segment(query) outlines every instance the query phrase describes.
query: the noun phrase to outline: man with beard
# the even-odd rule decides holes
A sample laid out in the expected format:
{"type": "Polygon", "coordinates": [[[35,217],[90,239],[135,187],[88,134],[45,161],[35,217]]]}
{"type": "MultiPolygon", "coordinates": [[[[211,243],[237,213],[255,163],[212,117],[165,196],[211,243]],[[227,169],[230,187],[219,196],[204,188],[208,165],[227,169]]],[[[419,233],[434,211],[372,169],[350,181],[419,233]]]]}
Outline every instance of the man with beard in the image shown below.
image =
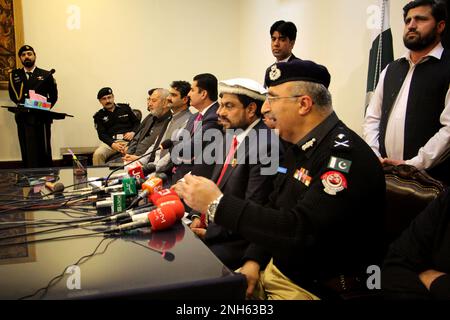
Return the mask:
{"type": "Polygon", "coordinates": [[[374,95],[368,108],[364,125],[364,135],[365,139],[383,163],[396,165],[405,163],[426,171],[432,176],[450,184],[450,95],[449,91],[450,77],[450,52],[444,49],[440,41],[446,25],[447,10],[444,3],[433,0],[417,0],[409,3],[404,7],[404,44],[409,50],[403,57],[388,65],[382,73],[374,95]]]}
{"type": "MultiPolygon", "coordinates": [[[[147,108],[150,113],[142,122],[135,136],[126,149],[125,147],[123,161],[128,162],[134,161],[144,155],[152,151],[155,147],[157,148],[162,140],[164,134],[172,116],[167,99],[169,95],[168,89],[159,88],[149,91],[149,96],[147,102],[147,108]]],[[[148,157],[148,161],[151,162],[155,159],[155,153],[153,153],[148,157]]]]}
{"type": "MultiPolygon", "coordinates": [[[[52,166],[51,135],[51,126],[52,120],[47,117],[34,113],[17,113],[15,117],[17,126],[23,165],[27,168],[48,167],[52,166]]],[[[31,46],[25,45],[18,50],[18,55],[24,68],[13,70],[10,75],[9,86],[9,95],[11,100],[18,104],[23,104],[29,97],[29,91],[33,89],[36,93],[46,97],[48,102],[54,106],[58,98],[58,92],[56,83],[51,72],[36,67],[36,55],[34,50],[31,46]]]]}
{"type": "MultiPolygon", "coordinates": [[[[192,114],[189,109],[190,101],[188,95],[191,89],[190,83],[185,81],[173,81],[170,86],[169,91],[169,95],[167,99],[168,106],[171,111],[172,117],[167,127],[161,140],[162,141],[169,139],[175,141],[179,135],[181,130],[185,127],[192,114]]],[[[153,163],[154,165],[154,171],[159,172],[164,172],[173,168],[167,165],[170,163],[170,150],[158,150],[155,154],[153,163]]],[[[138,161],[144,164],[149,164],[150,155],[138,161]]],[[[151,146],[145,153],[149,153],[155,146],[151,146]]]]}
{"type": "Polygon", "coordinates": [[[130,140],[132,140],[139,126],[139,120],[129,106],[124,104],[116,104],[114,100],[114,95],[112,89],[108,87],[102,89],[97,93],[97,98],[99,101],[103,108],[96,113],[93,118],[98,135],[102,143],[95,151],[93,157],[93,164],[96,166],[105,164],[106,159],[115,154],[124,152],[126,146],[130,140]]]}
{"type": "MultiPolygon", "coordinates": [[[[272,159],[278,163],[279,157],[278,140],[274,133],[267,127],[261,119],[261,108],[265,100],[266,91],[262,85],[250,79],[239,78],[219,82],[219,89],[220,103],[217,113],[219,122],[223,127],[225,134],[225,138],[223,142],[223,156],[218,160],[212,175],[212,179],[224,194],[228,194],[263,205],[273,188],[273,180],[275,176],[277,164],[273,172],[264,172],[264,167],[268,167],[272,159]]],[[[241,266],[243,258],[247,251],[251,251],[254,247],[249,247],[249,242],[240,235],[214,223],[205,225],[205,217],[198,214],[193,214],[191,228],[208,246],[215,255],[229,268],[235,269],[241,266]]]]}

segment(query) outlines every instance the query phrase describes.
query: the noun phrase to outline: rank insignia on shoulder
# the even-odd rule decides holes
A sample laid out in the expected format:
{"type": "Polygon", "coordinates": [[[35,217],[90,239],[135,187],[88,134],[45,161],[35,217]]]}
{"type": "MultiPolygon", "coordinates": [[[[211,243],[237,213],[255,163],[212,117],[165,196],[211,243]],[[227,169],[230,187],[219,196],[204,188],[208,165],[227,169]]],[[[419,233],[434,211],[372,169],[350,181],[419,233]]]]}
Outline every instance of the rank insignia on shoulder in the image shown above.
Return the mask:
{"type": "Polygon", "coordinates": [[[334,141],[334,143],[333,148],[339,150],[347,150],[351,149],[351,143],[350,139],[346,134],[342,133],[338,134],[340,135],[337,135],[334,141]]]}
{"type": "Polygon", "coordinates": [[[233,158],[231,164],[232,168],[235,168],[237,165],[237,159],[235,158],[233,158]]]}
{"type": "Polygon", "coordinates": [[[348,160],[335,157],[331,157],[328,166],[329,169],[336,170],[345,173],[349,173],[351,168],[352,162],[348,160]]]}
{"type": "Polygon", "coordinates": [[[312,148],[317,140],[314,138],[304,144],[301,148],[303,151],[307,151],[308,149],[312,148]]]}
{"type": "Polygon", "coordinates": [[[331,171],[322,175],[321,179],[324,186],[324,190],[327,194],[335,196],[338,192],[340,192],[344,190],[348,187],[347,181],[345,177],[342,173],[335,171],[331,171]]]}
{"type": "Polygon", "coordinates": [[[308,187],[310,186],[312,179],[313,178],[309,176],[309,171],[303,168],[302,168],[295,171],[294,176],[295,179],[301,182],[308,187]]]}

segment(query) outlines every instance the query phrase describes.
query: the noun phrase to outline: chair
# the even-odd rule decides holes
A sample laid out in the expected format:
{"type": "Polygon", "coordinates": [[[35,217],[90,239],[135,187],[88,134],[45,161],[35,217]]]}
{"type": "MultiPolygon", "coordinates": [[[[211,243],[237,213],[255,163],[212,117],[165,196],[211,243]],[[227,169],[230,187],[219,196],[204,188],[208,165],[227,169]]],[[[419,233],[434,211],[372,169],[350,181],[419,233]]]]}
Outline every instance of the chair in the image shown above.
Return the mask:
{"type": "MultiPolygon", "coordinates": [[[[432,201],[442,192],[446,189],[443,183],[431,177],[427,173],[409,165],[400,165],[398,166],[386,165],[383,168],[385,176],[386,186],[386,209],[384,219],[383,252],[387,252],[389,246],[409,225],[414,218],[432,201]]],[[[360,279],[360,282],[356,282],[355,288],[339,293],[339,299],[344,300],[370,301],[383,299],[380,290],[371,291],[365,288],[365,279],[360,279]]]]}
{"type": "Polygon", "coordinates": [[[132,109],[132,110],[140,122],[142,121],[142,114],[141,110],[137,109],[132,109]]]}
{"type": "Polygon", "coordinates": [[[409,165],[401,165],[397,166],[387,165],[383,168],[385,172],[387,205],[385,217],[385,241],[386,247],[399,236],[409,225],[414,218],[433,200],[442,192],[445,190],[444,184],[428,175],[425,171],[421,171],[414,167],[409,165]]]}

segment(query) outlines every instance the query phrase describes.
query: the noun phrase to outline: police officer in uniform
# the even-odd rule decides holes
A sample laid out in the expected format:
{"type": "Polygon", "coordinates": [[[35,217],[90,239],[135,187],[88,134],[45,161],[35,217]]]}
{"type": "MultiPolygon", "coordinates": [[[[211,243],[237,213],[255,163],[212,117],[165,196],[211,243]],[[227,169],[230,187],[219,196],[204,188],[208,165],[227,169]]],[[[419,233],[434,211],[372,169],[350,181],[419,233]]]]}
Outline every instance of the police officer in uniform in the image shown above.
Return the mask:
{"type": "Polygon", "coordinates": [[[117,153],[123,153],[129,141],[133,139],[140,124],[140,122],[131,108],[125,104],[116,104],[114,100],[114,95],[112,89],[108,87],[106,87],[99,90],[97,98],[103,107],[93,117],[98,136],[102,143],[95,151],[93,157],[93,164],[97,166],[100,165],[104,165],[107,159],[111,156],[117,153]]]}
{"type": "MultiPolygon", "coordinates": [[[[18,134],[22,156],[23,166],[27,168],[48,167],[52,166],[51,135],[51,127],[52,119],[47,115],[34,112],[18,112],[15,116],[18,130],[18,134]]],[[[29,97],[29,91],[33,89],[36,93],[45,97],[54,107],[58,98],[58,92],[56,83],[51,72],[35,67],[36,55],[34,50],[31,46],[25,45],[17,53],[24,68],[15,69],[10,73],[9,84],[9,95],[11,100],[18,104],[23,104],[29,97]]]]}
{"type": "Polygon", "coordinates": [[[179,182],[174,188],[188,205],[198,211],[207,213],[209,220],[239,233],[253,243],[253,252],[248,252],[240,271],[246,275],[248,284],[247,295],[262,299],[317,299],[339,297],[341,293],[366,283],[368,266],[381,263],[381,240],[385,193],[385,181],[380,163],[368,145],[339,119],[333,110],[329,90],[330,76],[326,68],[313,62],[296,60],[291,62],[274,64],[266,73],[266,82],[269,86],[269,93],[261,112],[274,121],[281,138],[290,143],[275,180],[275,186],[267,205],[261,206],[228,194],[223,195],[213,182],[201,177],[187,175],[184,182],[179,182]]]}

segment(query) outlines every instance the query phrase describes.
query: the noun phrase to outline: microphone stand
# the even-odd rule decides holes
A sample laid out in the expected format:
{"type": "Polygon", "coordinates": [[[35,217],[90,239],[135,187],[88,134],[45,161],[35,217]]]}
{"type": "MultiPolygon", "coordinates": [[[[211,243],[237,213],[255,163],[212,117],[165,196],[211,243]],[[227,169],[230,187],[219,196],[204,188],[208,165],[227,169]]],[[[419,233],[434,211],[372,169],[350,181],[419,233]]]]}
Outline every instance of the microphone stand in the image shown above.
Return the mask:
{"type": "Polygon", "coordinates": [[[137,159],[130,162],[125,165],[120,166],[115,169],[106,177],[105,182],[105,187],[109,186],[108,185],[108,182],[111,176],[116,172],[122,169],[126,166],[136,162],[148,156],[150,156],[160,150],[166,149],[161,144],[161,146],[155,149],[150,152],[143,155],[138,158],[137,159]]]}

